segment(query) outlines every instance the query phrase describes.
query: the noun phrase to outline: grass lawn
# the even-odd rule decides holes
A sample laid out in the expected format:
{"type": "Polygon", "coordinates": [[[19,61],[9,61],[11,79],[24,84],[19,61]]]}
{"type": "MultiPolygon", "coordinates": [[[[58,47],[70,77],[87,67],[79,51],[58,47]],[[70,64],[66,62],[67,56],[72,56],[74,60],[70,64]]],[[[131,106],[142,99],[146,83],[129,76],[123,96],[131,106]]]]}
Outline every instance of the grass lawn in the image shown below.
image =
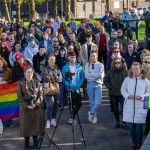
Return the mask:
{"type": "MultiPolygon", "coordinates": [[[[140,41],[144,41],[146,37],[145,32],[145,21],[141,21],[139,29],[139,39],[140,41]]],[[[28,28],[29,22],[23,22],[25,23],[25,27],[28,28]]],[[[80,21],[74,21],[78,24],[76,25],[79,26],[80,25],[80,21]]],[[[135,33],[134,34],[134,38],[136,38],[135,33]]],[[[92,20],[92,23],[94,23],[94,20],[92,20]]],[[[67,20],[65,23],[68,24],[67,20]]]]}

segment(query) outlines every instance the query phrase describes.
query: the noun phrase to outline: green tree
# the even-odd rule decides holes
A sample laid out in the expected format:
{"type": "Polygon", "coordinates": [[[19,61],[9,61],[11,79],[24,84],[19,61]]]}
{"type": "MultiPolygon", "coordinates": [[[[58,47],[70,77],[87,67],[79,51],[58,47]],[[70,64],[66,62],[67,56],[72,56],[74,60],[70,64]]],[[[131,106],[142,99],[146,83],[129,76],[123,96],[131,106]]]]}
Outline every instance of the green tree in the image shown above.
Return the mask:
{"type": "Polygon", "coordinates": [[[36,12],[35,8],[36,4],[41,4],[47,1],[45,0],[23,0],[23,2],[27,3],[28,1],[29,11],[29,16],[30,20],[32,17],[36,18],[36,12]]]}
{"type": "Polygon", "coordinates": [[[58,0],[53,0],[54,10],[54,17],[58,16],[58,9],[57,11],[58,7],[58,0]]]}
{"type": "Polygon", "coordinates": [[[71,13],[70,9],[71,5],[71,0],[66,0],[66,21],[69,21],[71,17],[71,13]]]}
{"type": "Polygon", "coordinates": [[[8,8],[7,2],[9,2],[7,0],[3,0],[5,10],[6,18],[9,22],[11,22],[10,15],[8,8]]]}
{"type": "Polygon", "coordinates": [[[16,0],[16,14],[17,22],[19,23],[21,19],[20,14],[20,9],[21,3],[24,1],[20,0],[16,0]]]}

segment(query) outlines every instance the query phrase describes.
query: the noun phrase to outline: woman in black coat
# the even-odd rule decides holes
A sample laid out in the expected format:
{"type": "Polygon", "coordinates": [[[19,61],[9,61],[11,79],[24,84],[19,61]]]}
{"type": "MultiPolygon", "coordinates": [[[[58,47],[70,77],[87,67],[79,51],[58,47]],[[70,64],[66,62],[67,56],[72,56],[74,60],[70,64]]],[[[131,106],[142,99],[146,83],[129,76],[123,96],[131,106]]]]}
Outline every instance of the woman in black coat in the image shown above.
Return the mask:
{"type": "MultiPolygon", "coordinates": [[[[116,128],[119,128],[120,126],[119,109],[118,111],[119,102],[121,105],[121,107],[123,111],[123,106],[124,98],[122,96],[120,91],[121,87],[122,84],[124,80],[127,76],[127,70],[123,69],[123,67],[122,62],[120,58],[114,58],[113,60],[111,69],[107,72],[104,78],[104,82],[105,86],[109,89],[109,96],[111,97],[114,111],[114,113],[116,121],[116,128]]],[[[124,123],[123,122],[122,127],[126,127],[124,123]]]]}

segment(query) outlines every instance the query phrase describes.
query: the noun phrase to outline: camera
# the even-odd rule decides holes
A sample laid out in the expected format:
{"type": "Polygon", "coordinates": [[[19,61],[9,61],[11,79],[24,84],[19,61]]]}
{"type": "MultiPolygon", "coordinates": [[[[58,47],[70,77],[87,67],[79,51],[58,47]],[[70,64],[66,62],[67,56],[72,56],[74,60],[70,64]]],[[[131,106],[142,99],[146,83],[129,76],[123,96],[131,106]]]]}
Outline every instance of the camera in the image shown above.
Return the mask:
{"type": "Polygon", "coordinates": [[[72,80],[72,76],[76,75],[74,74],[76,73],[71,73],[69,70],[66,74],[66,79],[71,80],[72,80]]]}
{"type": "Polygon", "coordinates": [[[32,105],[34,100],[35,100],[36,96],[37,95],[33,95],[29,96],[25,98],[28,103],[28,105],[32,105]]]}

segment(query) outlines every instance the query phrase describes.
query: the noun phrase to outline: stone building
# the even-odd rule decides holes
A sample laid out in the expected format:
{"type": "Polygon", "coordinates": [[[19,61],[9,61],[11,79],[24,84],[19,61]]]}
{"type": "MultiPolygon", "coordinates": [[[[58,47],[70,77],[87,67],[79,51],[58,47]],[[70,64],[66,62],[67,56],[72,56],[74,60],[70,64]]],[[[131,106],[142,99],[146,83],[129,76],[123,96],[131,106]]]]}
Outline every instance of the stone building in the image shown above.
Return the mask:
{"type": "MultiPolygon", "coordinates": [[[[92,13],[95,18],[99,18],[105,14],[106,4],[105,0],[71,0],[71,8],[72,16],[74,16],[76,18],[81,18],[88,17],[92,13]]],[[[115,12],[122,12],[123,8],[129,6],[127,7],[137,6],[138,3],[138,7],[150,7],[150,0],[109,0],[110,11],[111,10],[115,12]]],[[[36,5],[36,11],[39,13],[41,17],[45,17],[45,15],[48,11],[50,13],[48,14],[52,16],[54,15],[53,6],[54,8],[52,0],[47,0],[49,1],[48,3],[44,3],[41,5],[36,5]]],[[[63,8],[65,11],[65,0],[58,0],[58,15],[61,15],[61,2],[63,2],[63,8]]],[[[15,12],[15,3],[12,1],[9,6],[9,10],[11,13],[11,14],[15,12]]],[[[0,0],[0,16],[4,15],[5,11],[4,12],[3,0],[0,0]]],[[[28,4],[22,4],[21,7],[21,12],[28,12],[28,4]]]]}

